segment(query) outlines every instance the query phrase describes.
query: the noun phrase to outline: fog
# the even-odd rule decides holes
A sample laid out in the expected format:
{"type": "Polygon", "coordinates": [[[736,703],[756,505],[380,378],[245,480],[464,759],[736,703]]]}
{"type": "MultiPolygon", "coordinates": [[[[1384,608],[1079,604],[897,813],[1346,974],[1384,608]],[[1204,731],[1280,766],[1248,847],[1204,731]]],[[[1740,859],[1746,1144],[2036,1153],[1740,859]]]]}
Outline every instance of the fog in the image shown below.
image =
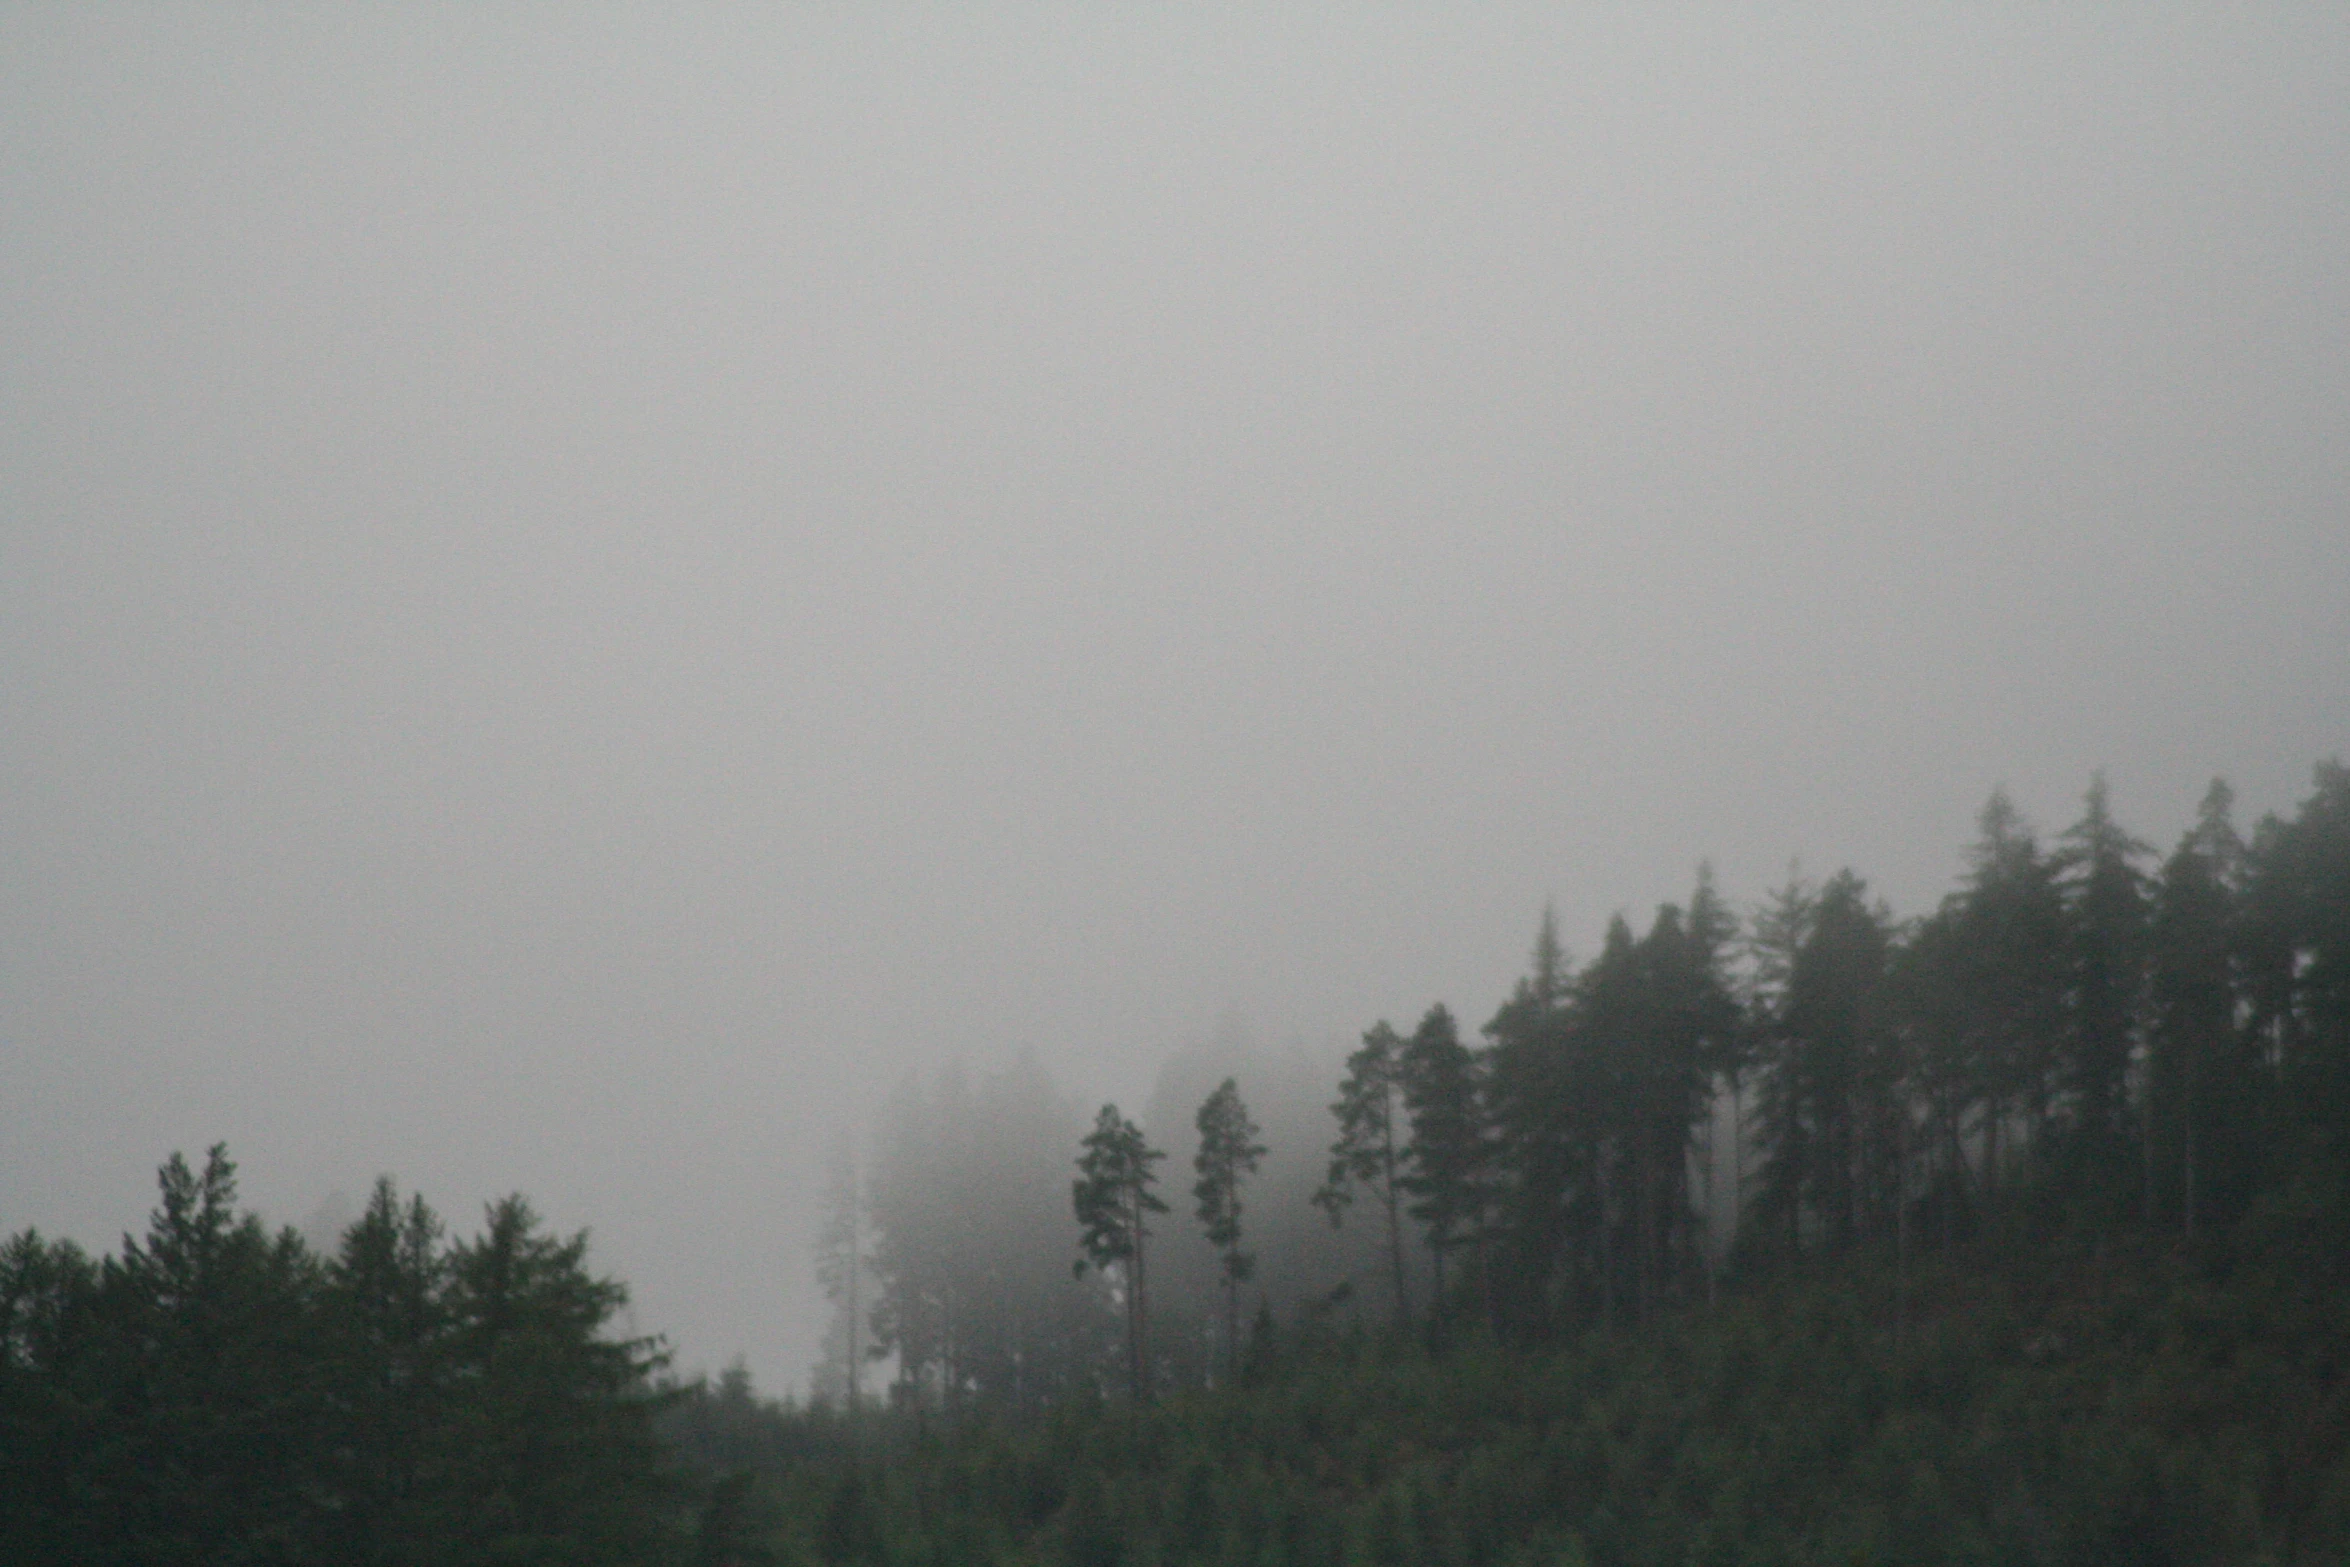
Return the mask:
{"type": "Polygon", "coordinates": [[[2319,6],[2087,16],[1977,7],[1642,14],[1598,8],[1008,7],[980,8],[6,9],[0,25],[0,1224],[106,1244],[143,1222],[160,1158],[226,1140],[261,1211],[302,1223],[390,1172],[470,1229],[483,1201],[518,1188],[633,1287],[636,1322],[697,1368],[744,1354],[765,1388],[803,1378],[824,1325],[809,1258],[824,1152],[910,1074],[1034,1055],[1068,1096],[1144,1106],[1164,1061],[1234,1033],[1337,1057],[1366,1024],[1447,1001],[1473,1029],[1509,991],[1548,899],[1583,957],[1611,913],[1684,897],[1701,858],[1743,907],[1785,870],[1853,865],[1903,914],[1932,906],[1994,785],[2054,829],[2103,767],[2125,823],[2167,847],[2216,772],[2252,817],[2293,804],[2350,716],[2350,18],[2319,6]]]}

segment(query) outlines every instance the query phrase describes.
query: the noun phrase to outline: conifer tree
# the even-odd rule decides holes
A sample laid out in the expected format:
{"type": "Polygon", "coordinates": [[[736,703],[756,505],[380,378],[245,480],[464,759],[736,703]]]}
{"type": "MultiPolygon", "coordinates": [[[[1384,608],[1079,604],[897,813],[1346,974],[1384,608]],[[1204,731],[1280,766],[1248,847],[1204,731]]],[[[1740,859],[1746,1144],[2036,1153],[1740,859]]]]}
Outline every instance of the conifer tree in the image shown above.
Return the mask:
{"type": "Polygon", "coordinates": [[[1532,1332],[1545,1326],[1551,1309],[1551,1282],[1589,1210],[1591,1106],[1579,1078],[1580,1061],[1570,999],[1573,976],[1558,937],[1555,913],[1546,905],[1531,956],[1530,969],[1483,1030],[1491,1043],[1483,1053],[1480,1072],[1491,1143],[1489,1239],[1486,1243],[1496,1325],[1532,1332]]]}
{"type": "Polygon", "coordinates": [[[1105,1271],[1119,1269],[1127,1314],[1132,1399],[1138,1407],[1148,1399],[1146,1246],[1149,1214],[1168,1212],[1166,1204],[1149,1190],[1156,1178],[1152,1168],[1165,1154],[1148,1146],[1140,1128],[1120,1114],[1114,1104],[1104,1104],[1093,1129],[1083,1140],[1072,1196],[1084,1255],[1075,1266],[1080,1275],[1088,1264],[1105,1271]]]}
{"type": "Polygon", "coordinates": [[[1268,1150],[1256,1140],[1259,1132],[1238,1092],[1236,1080],[1228,1076],[1201,1106],[1195,1122],[1200,1141],[1195,1159],[1197,1214],[1209,1243],[1217,1252],[1225,1300],[1227,1368],[1236,1381],[1240,1362],[1238,1289],[1253,1273],[1255,1257],[1243,1249],[1241,1186],[1268,1150]]]}
{"type": "Polygon", "coordinates": [[[817,1244],[819,1281],[838,1318],[841,1333],[839,1377],[840,1392],[853,1416],[861,1405],[861,1376],[865,1345],[862,1332],[868,1259],[863,1185],[854,1150],[845,1146],[835,1152],[827,1173],[822,1223],[817,1244]]]}
{"type": "Polygon", "coordinates": [[[2210,1203],[2215,1144],[2224,1149],[2230,1127],[2220,1110],[2250,1087],[2232,1046],[2237,1003],[2232,946],[2241,845],[2227,819],[2232,793],[2216,779],[2204,799],[2197,826],[2185,833],[2161,871],[2153,896],[2150,937],[2152,1031],[2148,1079],[2150,1147],[2158,1185],[2147,1218],[2158,1224],[2170,1218],[2191,1238],[2210,1203]]]}
{"type": "MultiPolygon", "coordinates": [[[[1769,894],[1750,922],[1746,943],[1743,1043],[1739,1064],[1760,1075],[1760,1093],[1753,1117],[1774,1160],[1802,1160],[1804,1132],[1799,1122],[1780,1115],[1773,1067],[1784,1046],[1783,1020],[1788,979],[1809,932],[1817,904],[1818,888],[1803,875],[1799,864],[1790,863],[1785,883],[1769,894]]],[[[1774,1225],[1764,1245],[1794,1244],[1794,1229],[1778,1235],[1778,1224],[1794,1225],[1799,1209],[1782,1200],[1783,1167],[1778,1176],[1761,1181],[1756,1202],[1774,1225]]],[[[1748,1156],[1743,1145],[1750,1119],[1741,1103],[1741,1077],[1733,1074],[1734,1167],[1739,1170],[1737,1200],[1742,1233],[1746,1217],[1745,1168],[1748,1156]]]]}
{"type": "Polygon", "coordinates": [[[2151,851],[2112,820],[2105,778],[2099,773],[2088,788],[2082,819],[2066,831],[2053,862],[2067,926],[2068,1022],[2061,1086],[2066,1090],[2084,1158],[2106,1162],[2123,1148],[2128,1073],[2136,1051],[2143,999],[2147,915],[2145,879],[2133,862],[2151,851]]]}
{"type": "Polygon", "coordinates": [[[428,1520],[423,1481],[442,1457],[450,1318],[443,1299],[447,1271],[439,1218],[419,1195],[402,1204],[389,1176],[378,1179],[365,1212],[344,1234],[338,1253],[327,1268],[325,1299],[329,1328],[338,1349],[334,1390],[347,1415],[346,1440],[335,1447],[344,1499],[336,1520],[337,1553],[354,1562],[390,1561],[428,1520]]]}
{"type": "Polygon", "coordinates": [[[1767,1160],[1763,1174],[1765,1197],[1793,1246],[1801,1243],[1801,1212],[1809,1209],[1837,1247],[1849,1245],[1861,1231],[1865,1191],[1866,1129],[1873,1115],[1872,1078],[1881,1078],[1872,1057],[1883,1047],[1884,977],[1889,947],[1884,916],[1867,902],[1865,883],[1847,869],[1827,881],[1786,981],[1765,1099],[1767,1160]]]}
{"type": "Polygon", "coordinates": [[[2058,1087],[2058,1046],[2065,1022],[2066,952],[2064,909],[2052,870],[2028,824],[2003,790],[1996,790],[1978,817],[1979,838],[1969,852],[1971,871],[1957,901],[1957,943],[1962,987],[1969,1006],[1970,1053],[1976,1062],[1984,1139],[1984,1179],[1995,1187],[2004,1175],[2004,1136],[2011,1118],[2021,1111],[2036,1144],[2046,1126],[2058,1087]]]}
{"type": "Polygon", "coordinates": [[[1473,1056],[1459,1038],[1457,1026],[1447,1007],[1432,1006],[1400,1053],[1399,1068],[1405,1106],[1409,1114],[1408,1171],[1401,1177],[1402,1188],[1415,1199],[1409,1211],[1423,1224],[1431,1256],[1435,1313],[1446,1310],[1445,1262],[1450,1252],[1463,1245],[1481,1245],[1490,1153],[1473,1056]]]}
{"type": "Polygon", "coordinates": [[[1357,1186],[1367,1189],[1381,1206],[1386,1227],[1386,1251],[1390,1263],[1394,1308],[1399,1326],[1410,1321],[1411,1307],[1406,1281],[1402,1221],[1404,1134],[1398,1122],[1402,1108],[1402,1040],[1384,1019],[1365,1032],[1362,1045],[1347,1060],[1347,1074],[1331,1110],[1340,1130],[1331,1147],[1325,1182],[1312,1199],[1338,1227],[1357,1186]]]}

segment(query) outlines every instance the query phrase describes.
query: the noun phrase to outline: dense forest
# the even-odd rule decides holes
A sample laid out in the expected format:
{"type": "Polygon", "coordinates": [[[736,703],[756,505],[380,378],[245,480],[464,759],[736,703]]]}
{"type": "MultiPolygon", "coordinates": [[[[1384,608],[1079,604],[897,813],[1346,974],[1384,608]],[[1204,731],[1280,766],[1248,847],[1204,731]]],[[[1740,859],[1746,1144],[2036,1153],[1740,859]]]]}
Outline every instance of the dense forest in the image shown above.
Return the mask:
{"type": "Polygon", "coordinates": [[[1853,872],[1789,881],[1741,919],[1702,871],[1687,902],[1614,924],[1580,966],[1545,916],[1524,978],[1473,1031],[1445,1006],[1371,1028],[1334,1071],[1224,1039],[1178,1058],[1139,1117],[1066,1103],[1034,1064],[904,1086],[861,1159],[837,1159],[817,1263],[836,1314],[807,1403],[763,1401],[745,1376],[665,1384],[655,1346],[608,1335],[621,1292],[511,1198],[466,1242],[386,1184],[329,1258],[236,1212],[228,1162],[168,1163],[150,1233],[102,1260],[27,1232],[0,1253],[0,1559],[33,1562],[1376,1563],[2310,1562],[2350,1560],[2350,768],[2328,763],[2299,809],[2239,833],[2218,783],[2167,855],[2130,835],[2093,782],[2078,820],[2046,841],[1994,795],[1956,887],[1930,915],[1898,920],[1853,872]]]}

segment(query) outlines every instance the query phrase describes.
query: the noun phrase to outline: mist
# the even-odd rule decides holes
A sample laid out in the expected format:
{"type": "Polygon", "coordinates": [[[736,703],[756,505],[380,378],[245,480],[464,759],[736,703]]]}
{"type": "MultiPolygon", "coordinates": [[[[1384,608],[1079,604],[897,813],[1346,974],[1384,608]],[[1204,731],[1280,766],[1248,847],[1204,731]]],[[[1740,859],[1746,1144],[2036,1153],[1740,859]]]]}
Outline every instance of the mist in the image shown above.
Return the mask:
{"type": "Polygon", "coordinates": [[[744,1356],[764,1388],[800,1382],[826,1325],[810,1262],[825,1153],[906,1082],[1033,1057],[1074,1104],[1195,1101],[1233,1032],[1329,1066],[1371,1022],[1447,1001],[1473,1030],[1510,991],[1547,901],[1582,957],[1613,915],[1684,896],[1701,859],[1743,908],[1785,872],[1853,865],[1902,914],[1932,907],[1993,787],[2053,829],[2101,768],[2132,831],[2167,844],[2221,772],[2250,820],[2292,804],[2350,715],[2350,19],[2315,8],[2116,19],[2009,10],[1632,17],[1533,9],[1166,12],[1006,9],[338,13],[21,7],[0,24],[0,1223],[106,1245],[146,1213],[162,1156],[227,1141],[252,1204],[285,1223],[354,1209],[382,1171],[463,1222],[510,1190],[593,1245],[686,1370],[744,1356]]]}

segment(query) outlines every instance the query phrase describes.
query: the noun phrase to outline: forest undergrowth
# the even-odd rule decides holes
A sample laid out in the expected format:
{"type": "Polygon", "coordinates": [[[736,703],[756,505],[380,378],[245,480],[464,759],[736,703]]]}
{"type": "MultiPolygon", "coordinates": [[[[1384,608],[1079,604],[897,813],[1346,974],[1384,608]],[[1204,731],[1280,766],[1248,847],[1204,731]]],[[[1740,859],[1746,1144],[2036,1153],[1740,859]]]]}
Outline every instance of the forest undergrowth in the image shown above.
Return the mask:
{"type": "Polygon", "coordinates": [[[1146,1409],[1088,1400],[1032,1418],[793,1410],[703,1388],[672,1415],[683,1449],[721,1481],[725,1504],[704,1523],[708,1562],[1188,1564],[1585,1564],[2138,1564],[2350,1561],[2350,1206],[2338,1177],[2315,1172],[2272,1193],[2227,1232],[2195,1242],[2082,1233],[2021,1193],[1969,1242],[1904,1266],[1880,1251],[1791,1267],[1702,1303],[1549,1345],[1511,1346],[1457,1325],[1447,1345],[1323,1321],[1263,1335],[1242,1387],[1170,1395],[1146,1409]]]}

